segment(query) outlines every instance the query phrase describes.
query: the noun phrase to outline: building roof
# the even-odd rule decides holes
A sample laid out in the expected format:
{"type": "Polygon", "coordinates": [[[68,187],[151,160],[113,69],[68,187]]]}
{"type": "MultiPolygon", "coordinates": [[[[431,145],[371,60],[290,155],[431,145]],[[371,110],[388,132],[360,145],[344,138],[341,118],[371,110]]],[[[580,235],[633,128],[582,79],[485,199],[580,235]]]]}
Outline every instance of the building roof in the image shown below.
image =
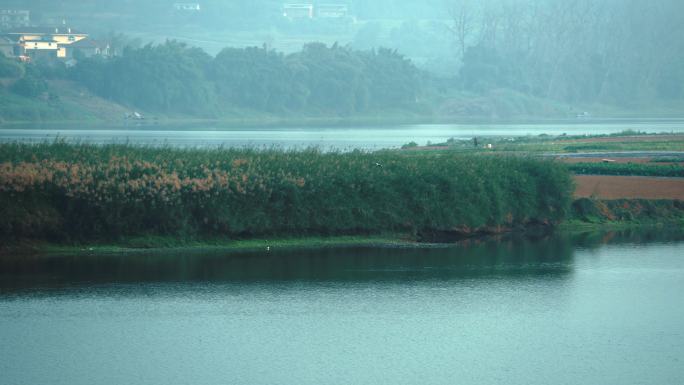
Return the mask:
{"type": "Polygon", "coordinates": [[[68,45],[68,47],[77,48],[95,48],[100,47],[98,43],[90,39],[86,38],[75,42],[68,45]]]}
{"type": "Polygon", "coordinates": [[[76,30],[72,28],[62,26],[60,27],[19,27],[13,28],[4,32],[6,34],[10,34],[14,35],[21,34],[38,34],[61,35],[75,34],[80,35],[87,35],[87,34],[76,30]]]}

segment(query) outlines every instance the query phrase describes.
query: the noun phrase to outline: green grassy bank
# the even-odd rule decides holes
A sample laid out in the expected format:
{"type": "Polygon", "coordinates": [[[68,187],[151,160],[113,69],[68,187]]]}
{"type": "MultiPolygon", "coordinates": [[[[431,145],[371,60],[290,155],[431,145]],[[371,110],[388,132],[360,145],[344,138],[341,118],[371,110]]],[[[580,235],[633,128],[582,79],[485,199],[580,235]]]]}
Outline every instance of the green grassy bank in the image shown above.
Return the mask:
{"type": "Polygon", "coordinates": [[[581,228],[599,226],[617,226],[662,225],[674,226],[684,228],[684,201],[674,200],[619,199],[611,200],[602,200],[586,198],[579,198],[572,203],[568,222],[563,227],[569,229],[580,227],[581,228]]]}
{"type": "MultiPolygon", "coordinates": [[[[450,139],[446,142],[429,144],[434,151],[455,151],[477,153],[518,153],[532,154],[555,153],[559,154],[568,153],[578,153],[634,151],[682,151],[684,147],[684,134],[667,132],[652,134],[629,130],[607,135],[558,135],[516,136],[479,137],[480,147],[474,147],[472,141],[465,141],[450,139]],[[483,144],[493,144],[491,149],[484,148],[483,144]]],[[[402,148],[418,150],[422,149],[417,143],[407,143],[402,148]]],[[[666,159],[664,160],[677,162],[680,158],[666,159]]]]}
{"type": "Polygon", "coordinates": [[[130,237],[176,237],[184,239],[220,238],[229,239],[354,235],[403,234],[426,239],[445,234],[468,234],[541,224],[557,223],[566,217],[571,203],[572,182],[567,168],[554,162],[520,157],[502,157],[432,154],[409,154],[393,151],[376,152],[324,153],[315,150],[295,151],[237,149],[193,150],[136,147],[121,145],[98,146],[53,143],[37,145],[0,144],[0,236],[7,240],[33,239],[54,242],[111,242],[130,237]]]}
{"type": "MultiPolygon", "coordinates": [[[[227,236],[205,236],[183,237],[168,235],[123,236],[114,241],[100,240],[88,240],[72,242],[51,242],[44,240],[26,239],[14,241],[0,246],[0,255],[24,255],[29,254],[74,256],[78,255],[99,256],[124,254],[143,255],[158,254],[162,255],[175,254],[192,255],[216,252],[233,252],[252,251],[267,252],[288,249],[310,249],[354,247],[409,248],[425,248],[442,247],[446,245],[419,241],[415,234],[401,233],[381,233],[383,234],[316,236],[306,235],[294,236],[256,237],[240,239],[227,236]]],[[[606,201],[582,198],[572,203],[568,217],[554,228],[554,233],[559,233],[563,236],[574,236],[580,234],[584,237],[597,237],[604,240],[606,232],[637,231],[655,240],[661,233],[681,232],[684,228],[684,202],[669,200],[650,200],[628,199],[606,201]]],[[[498,240],[509,235],[503,235],[477,237],[475,241],[494,239],[498,240]]]]}

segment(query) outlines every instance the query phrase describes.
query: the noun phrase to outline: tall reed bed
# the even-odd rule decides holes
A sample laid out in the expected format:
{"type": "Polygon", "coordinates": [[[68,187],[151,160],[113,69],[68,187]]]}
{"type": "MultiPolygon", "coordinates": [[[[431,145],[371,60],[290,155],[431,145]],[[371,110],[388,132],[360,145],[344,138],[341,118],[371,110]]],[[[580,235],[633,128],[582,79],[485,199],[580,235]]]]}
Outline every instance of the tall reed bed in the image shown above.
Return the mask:
{"type": "Polygon", "coordinates": [[[31,237],[55,240],[109,240],[132,235],[168,235],[190,237],[216,236],[243,237],[273,235],[292,236],[308,234],[367,234],[383,232],[464,231],[485,227],[518,226],[534,222],[552,223],[561,220],[568,212],[572,190],[571,178],[565,166],[553,162],[520,157],[478,156],[461,156],[454,154],[407,154],[394,151],[326,153],[314,149],[299,151],[240,149],[189,149],[151,148],[121,145],[99,146],[56,142],[35,145],[0,144],[0,237],[11,238],[31,237]]]}

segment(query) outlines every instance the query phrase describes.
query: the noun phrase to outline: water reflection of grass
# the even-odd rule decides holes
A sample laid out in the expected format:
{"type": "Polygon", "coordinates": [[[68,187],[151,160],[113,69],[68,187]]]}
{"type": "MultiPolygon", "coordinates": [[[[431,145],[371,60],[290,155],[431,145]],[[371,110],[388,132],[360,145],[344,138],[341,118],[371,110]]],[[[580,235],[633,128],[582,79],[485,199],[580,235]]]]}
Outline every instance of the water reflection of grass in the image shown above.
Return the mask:
{"type": "Polygon", "coordinates": [[[576,247],[589,248],[597,248],[605,245],[614,244],[623,244],[627,243],[634,244],[659,243],[665,243],[680,242],[684,241],[684,227],[656,226],[624,227],[613,227],[607,226],[603,230],[595,228],[576,229],[576,231],[564,232],[560,233],[572,242],[576,247]]]}
{"type": "Polygon", "coordinates": [[[33,287],[40,285],[57,286],[68,283],[88,282],[84,285],[120,283],[203,282],[227,283],[234,282],[285,282],[289,281],[310,282],[418,282],[426,280],[452,280],[496,277],[525,278],[544,277],[545,279],[564,276],[571,272],[572,245],[567,238],[549,237],[532,239],[511,235],[498,238],[480,239],[447,246],[420,247],[354,246],[349,245],[340,247],[257,250],[234,250],[230,252],[215,250],[196,250],[184,253],[155,251],[147,253],[126,254],[84,255],[39,256],[34,258],[14,257],[0,258],[0,268],[8,277],[3,284],[6,288],[33,287]],[[22,271],[31,271],[29,281],[22,281],[22,271]],[[41,283],[42,276],[50,278],[41,283]]]}
{"type": "Polygon", "coordinates": [[[558,232],[544,236],[530,237],[514,234],[472,239],[450,245],[432,245],[404,247],[400,245],[360,244],[338,244],[334,247],[275,247],[268,251],[263,248],[244,250],[237,249],[205,248],[175,249],[138,251],[134,253],[67,253],[56,256],[45,255],[28,258],[18,255],[0,257],[0,292],[7,293],[43,287],[59,288],[67,285],[71,288],[129,284],[139,288],[141,284],[155,284],[168,283],[180,288],[187,286],[190,291],[198,284],[224,285],[254,283],[261,285],[292,282],[305,283],[337,283],[341,282],[407,284],[429,281],[455,281],[472,283],[476,280],[523,279],[563,279],[573,272],[575,251],[579,249],[597,249],[606,245],[684,242],[684,231],[658,228],[642,228],[617,231],[558,232]]]}

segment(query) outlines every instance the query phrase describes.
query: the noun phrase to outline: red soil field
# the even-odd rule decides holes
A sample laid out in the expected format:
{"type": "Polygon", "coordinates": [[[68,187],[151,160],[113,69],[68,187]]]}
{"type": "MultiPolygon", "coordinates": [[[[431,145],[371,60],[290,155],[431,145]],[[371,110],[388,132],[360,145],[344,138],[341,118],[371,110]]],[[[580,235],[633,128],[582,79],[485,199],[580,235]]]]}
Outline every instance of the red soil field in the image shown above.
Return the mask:
{"type": "Polygon", "coordinates": [[[596,196],[597,198],[606,199],[634,198],[651,199],[671,199],[684,200],[684,178],[664,178],[633,176],[614,176],[592,175],[576,175],[574,177],[576,184],[575,198],[596,196]]]}

